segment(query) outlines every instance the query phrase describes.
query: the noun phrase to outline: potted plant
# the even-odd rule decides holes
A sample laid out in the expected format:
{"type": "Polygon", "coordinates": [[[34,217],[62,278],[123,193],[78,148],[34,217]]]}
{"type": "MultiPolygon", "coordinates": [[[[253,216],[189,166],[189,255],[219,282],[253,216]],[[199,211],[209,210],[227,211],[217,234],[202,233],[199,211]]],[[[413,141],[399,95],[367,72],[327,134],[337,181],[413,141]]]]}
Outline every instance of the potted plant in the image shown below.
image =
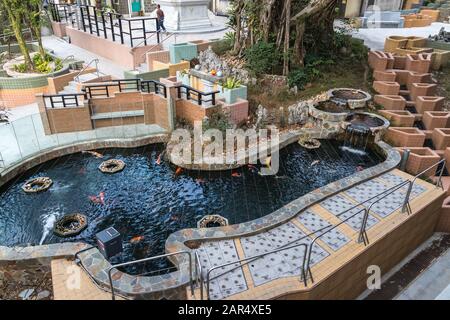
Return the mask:
{"type": "Polygon", "coordinates": [[[232,78],[227,78],[218,86],[221,93],[227,104],[232,104],[236,103],[238,98],[245,99],[247,99],[247,87],[242,85],[240,81],[234,77],[232,78]]]}
{"type": "Polygon", "coordinates": [[[180,81],[184,85],[190,86],[190,79],[189,70],[187,69],[185,69],[181,71],[177,71],[177,81],[180,81]]]}

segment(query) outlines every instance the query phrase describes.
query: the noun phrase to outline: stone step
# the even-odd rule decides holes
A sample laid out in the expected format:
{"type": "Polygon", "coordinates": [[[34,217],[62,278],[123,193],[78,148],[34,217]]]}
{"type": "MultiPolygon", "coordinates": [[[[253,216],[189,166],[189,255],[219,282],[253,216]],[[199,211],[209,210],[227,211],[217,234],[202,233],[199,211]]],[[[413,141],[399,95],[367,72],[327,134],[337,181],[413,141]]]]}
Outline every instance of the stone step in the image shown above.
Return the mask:
{"type": "Polygon", "coordinates": [[[129,110],[131,111],[115,112],[97,113],[91,116],[91,119],[94,120],[113,119],[117,118],[136,117],[144,116],[144,110],[129,110]]]}

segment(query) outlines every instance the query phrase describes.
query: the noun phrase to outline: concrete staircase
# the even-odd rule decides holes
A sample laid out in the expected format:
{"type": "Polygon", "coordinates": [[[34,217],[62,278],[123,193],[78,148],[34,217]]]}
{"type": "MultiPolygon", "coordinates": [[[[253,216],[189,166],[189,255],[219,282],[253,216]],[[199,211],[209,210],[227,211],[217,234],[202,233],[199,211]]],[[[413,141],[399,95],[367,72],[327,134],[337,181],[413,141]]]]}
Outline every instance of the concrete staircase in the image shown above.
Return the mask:
{"type": "Polygon", "coordinates": [[[78,77],[78,79],[69,82],[67,86],[65,86],[63,90],[58,93],[63,94],[72,94],[79,93],[78,88],[79,84],[82,83],[98,78],[98,75],[94,73],[86,73],[88,74],[83,74],[78,77]]]}

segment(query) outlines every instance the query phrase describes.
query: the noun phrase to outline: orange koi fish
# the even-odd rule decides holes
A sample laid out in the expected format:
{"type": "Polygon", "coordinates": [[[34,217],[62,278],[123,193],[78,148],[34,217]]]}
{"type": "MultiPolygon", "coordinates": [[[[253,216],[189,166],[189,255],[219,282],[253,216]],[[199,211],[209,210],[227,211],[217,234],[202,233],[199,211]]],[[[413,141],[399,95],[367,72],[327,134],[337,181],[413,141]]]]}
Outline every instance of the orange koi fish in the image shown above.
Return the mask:
{"type": "Polygon", "coordinates": [[[86,153],[96,157],[97,158],[102,158],[105,157],[101,154],[97,152],[93,151],[82,151],[82,153],[86,153]]]}
{"type": "Polygon", "coordinates": [[[232,175],[232,177],[241,177],[242,175],[238,172],[234,172],[230,175],[232,175]]]}
{"type": "Polygon", "coordinates": [[[161,164],[162,154],[163,153],[159,154],[159,157],[158,155],[157,159],[155,163],[158,165],[160,165],[161,164]]]}
{"type": "Polygon", "coordinates": [[[178,166],[175,172],[175,176],[179,176],[183,171],[183,168],[179,167],[178,166]]]}
{"type": "Polygon", "coordinates": [[[201,178],[197,178],[195,181],[198,183],[205,183],[205,180],[201,178]]]}
{"type": "Polygon", "coordinates": [[[103,192],[99,192],[101,193],[97,196],[89,196],[90,201],[94,203],[99,204],[105,205],[105,193],[103,192]]]}
{"type": "Polygon", "coordinates": [[[133,237],[130,241],[130,243],[135,244],[136,244],[144,240],[145,238],[145,236],[137,236],[133,237]]]}
{"type": "Polygon", "coordinates": [[[362,166],[357,166],[356,169],[357,172],[363,171],[364,169],[364,167],[362,166]]]}

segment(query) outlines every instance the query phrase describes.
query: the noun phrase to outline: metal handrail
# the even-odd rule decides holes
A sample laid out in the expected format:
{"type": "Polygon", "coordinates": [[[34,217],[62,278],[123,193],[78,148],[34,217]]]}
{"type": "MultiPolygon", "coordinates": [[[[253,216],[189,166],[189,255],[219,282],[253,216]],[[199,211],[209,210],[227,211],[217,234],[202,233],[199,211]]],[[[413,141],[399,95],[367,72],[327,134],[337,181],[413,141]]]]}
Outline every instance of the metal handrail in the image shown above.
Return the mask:
{"type": "Polygon", "coordinates": [[[98,69],[99,59],[97,58],[93,59],[88,63],[88,64],[84,66],[81,70],[74,78],[75,81],[78,82],[79,82],[79,78],[82,73],[93,63],[95,62],[96,67],[96,71],[98,78],[100,75],[100,73],[98,69]]]}
{"type": "MultiPolygon", "coordinates": [[[[169,33],[169,35],[165,38],[161,40],[158,44],[156,44],[142,54],[141,58],[145,57],[147,54],[148,53],[153,51],[153,49],[165,42],[167,40],[174,36],[176,36],[176,33],[169,33]]],[[[158,34],[161,32],[155,32],[158,34]]]]}
{"type": "Polygon", "coordinates": [[[118,268],[140,263],[147,262],[149,261],[163,258],[167,258],[171,256],[178,255],[188,255],[189,261],[190,286],[192,295],[194,295],[194,287],[192,261],[192,255],[191,251],[180,251],[178,252],[170,253],[162,255],[147,258],[128,262],[119,264],[113,265],[108,269],[108,277],[112,296],[112,300],[115,300],[115,290],[113,285],[112,272],[113,270],[118,268]]]}
{"type": "Polygon", "coordinates": [[[197,281],[199,281],[200,291],[201,300],[203,300],[204,295],[203,279],[202,272],[203,274],[203,269],[201,263],[201,261],[199,255],[197,251],[195,251],[194,254],[195,254],[196,264],[196,269],[197,281]]]}
{"type": "Polygon", "coordinates": [[[67,61],[70,59],[75,60],[75,56],[74,55],[70,55],[66,57],[61,61],[61,64],[65,64],[63,63],[67,61]]]}
{"type": "MultiPolygon", "coordinates": [[[[243,259],[238,261],[232,262],[218,266],[213,267],[208,270],[206,277],[207,277],[206,282],[207,299],[210,300],[210,281],[223,275],[237,268],[241,267],[240,265],[219,275],[212,279],[210,277],[211,272],[217,269],[243,262],[251,260],[255,260],[267,255],[275,253],[294,248],[301,246],[305,248],[305,252],[303,256],[303,261],[302,265],[301,278],[304,282],[305,286],[307,285],[306,279],[307,279],[305,268],[305,261],[307,250],[307,244],[303,243],[298,244],[290,246],[278,248],[269,252],[255,256],[243,259]]],[[[294,242],[298,242],[309,236],[305,236],[300,239],[294,242]]]]}
{"type": "Polygon", "coordinates": [[[403,203],[402,211],[403,213],[408,212],[409,215],[411,212],[410,204],[409,204],[411,192],[415,182],[418,178],[427,172],[435,167],[441,165],[439,164],[443,164],[442,168],[441,168],[438,180],[436,183],[436,186],[441,188],[443,189],[442,181],[442,177],[444,169],[445,169],[446,159],[443,159],[438,162],[424,170],[415,176],[411,183],[409,188],[408,189],[404,204],[403,203]]]}
{"type": "Polygon", "coordinates": [[[366,232],[366,228],[369,214],[372,209],[373,205],[384,199],[391,194],[396,191],[411,183],[411,181],[407,180],[387,190],[386,190],[376,196],[378,197],[381,196],[381,197],[375,201],[371,203],[369,207],[365,208],[365,212],[363,220],[361,226],[358,241],[359,242],[363,241],[365,245],[369,243],[369,240],[366,232]],[[385,193],[382,197],[381,195],[384,193],[385,193]]]}

